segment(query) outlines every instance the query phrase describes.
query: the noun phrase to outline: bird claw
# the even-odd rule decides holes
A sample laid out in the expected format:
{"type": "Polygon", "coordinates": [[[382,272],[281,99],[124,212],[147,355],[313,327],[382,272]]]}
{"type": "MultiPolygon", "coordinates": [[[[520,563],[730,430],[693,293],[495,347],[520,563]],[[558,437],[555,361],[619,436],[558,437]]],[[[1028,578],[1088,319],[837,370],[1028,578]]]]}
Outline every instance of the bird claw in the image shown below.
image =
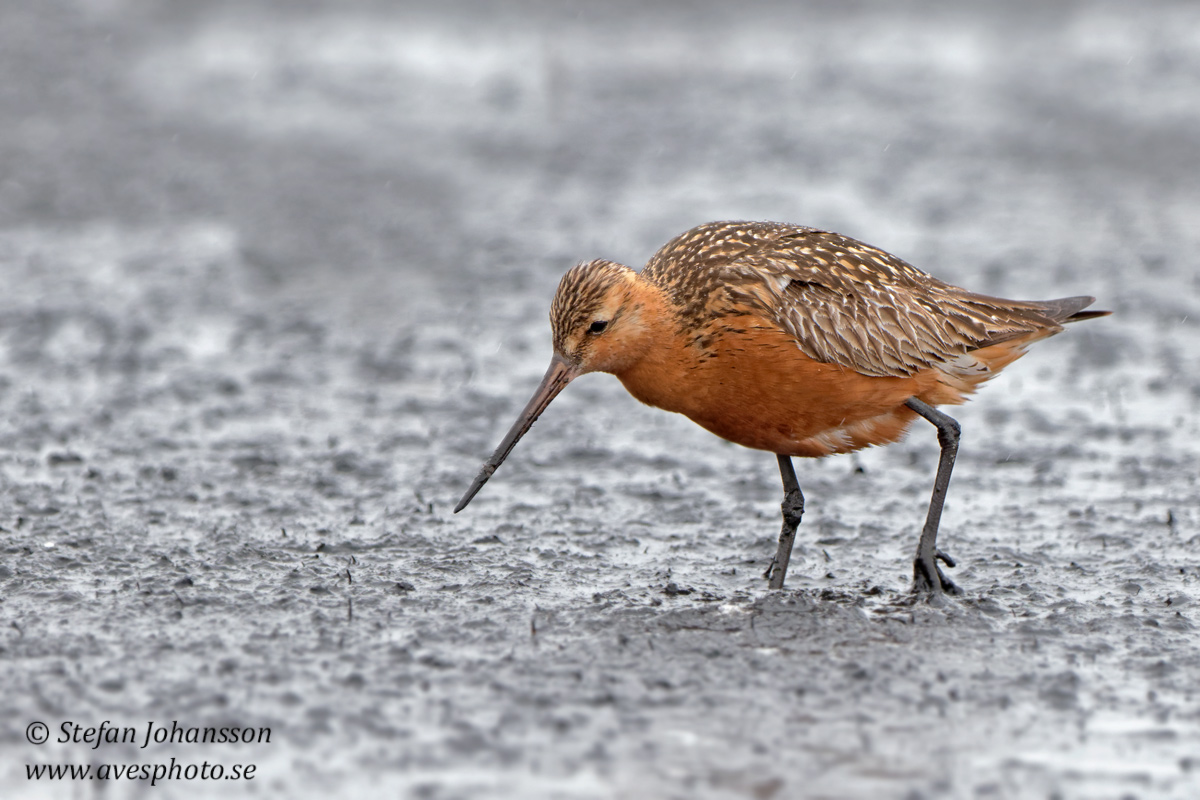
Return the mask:
{"type": "Polygon", "coordinates": [[[773,556],[767,568],[764,572],[762,576],[764,580],[770,581],[777,567],[778,559],[773,556]]]}
{"type": "Polygon", "coordinates": [[[947,577],[937,565],[937,561],[941,560],[949,567],[956,567],[956,562],[946,554],[937,550],[934,558],[930,559],[928,563],[920,557],[914,559],[914,571],[913,590],[914,594],[935,595],[941,594],[956,595],[961,595],[962,591],[952,580],[947,577]]]}

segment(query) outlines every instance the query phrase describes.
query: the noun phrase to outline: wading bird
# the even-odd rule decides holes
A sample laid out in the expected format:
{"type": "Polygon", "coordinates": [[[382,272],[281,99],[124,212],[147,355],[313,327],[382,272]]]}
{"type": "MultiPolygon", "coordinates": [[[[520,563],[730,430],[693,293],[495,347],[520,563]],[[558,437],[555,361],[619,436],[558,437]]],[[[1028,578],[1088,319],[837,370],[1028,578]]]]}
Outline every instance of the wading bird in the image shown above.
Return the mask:
{"type": "Polygon", "coordinates": [[[554,352],[549,368],[531,400],[455,508],[462,511],[557,394],[575,377],[594,371],[612,372],[640,402],[684,415],[711,432],[736,444],[776,453],[784,487],[783,522],[777,552],[765,575],[772,589],[782,588],[804,501],[790,457],[824,457],[897,441],[918,415],[936,426],[941,456],[930,503],[914,561],[914,592],[959,592],[936,563],[955,564],[936,545],[940,517],[958,446],[960,425],[935,406],[962,403],[980,385],[1022,355],[1029,344],[1062,331],[1062,324],[1107,315],[1108,311],[1084,311],[1095,299],[1084,296],[1045,301],[1015,301],[976,294],[935,279],[892,255],[848,237],[818,229],[771,222],[712,222],[687,231],[660,248],[640,273],[611,261],[595,260],[575,266],[562,277],[550,309],[554,352]]]}

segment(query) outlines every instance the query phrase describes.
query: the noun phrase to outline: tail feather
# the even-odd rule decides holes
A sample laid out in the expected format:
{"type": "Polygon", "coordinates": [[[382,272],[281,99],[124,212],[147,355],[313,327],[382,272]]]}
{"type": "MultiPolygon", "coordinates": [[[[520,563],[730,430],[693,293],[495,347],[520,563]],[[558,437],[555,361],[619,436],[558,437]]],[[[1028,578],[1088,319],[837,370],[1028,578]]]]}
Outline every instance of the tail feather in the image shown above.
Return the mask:
{"type": "Polygon", "coordinates": [[[1113,312],[1107,311],[1083,311],[1096,299],[1087,295],[1046,301],[1022,303],[1027,308],[1042,318],[1043,325],[1033,330],[1014,331],[1008,335],[994,338],[950,361],[944,363],[935,368],[938,377],[936,384],[918,398],[935,405],[961,403],[977,389],[978,385],[992,378],[1008,365],[1022,356],[1030,344],[1062,331],[1061,324],[1106,316],[1113,312]]]}
{"type": "Polygon", "coordinates": [[[1090,296],[1077,296],[1041,302],[1045,315],[1054,321],[1060,323],[1075,322],[1110,315],[1111,311],[1103,310],[1083,311],[1083,309],[1095,302],[1095,298],[1090,296]]]}
{"type": "Polygon", "coordinates": [[[1108,316],[1114,312],[1105,310],[1094,310],[1090,311],[1078,312],[1061,321],[1067,323],[1074,322],[1108,316]]]}

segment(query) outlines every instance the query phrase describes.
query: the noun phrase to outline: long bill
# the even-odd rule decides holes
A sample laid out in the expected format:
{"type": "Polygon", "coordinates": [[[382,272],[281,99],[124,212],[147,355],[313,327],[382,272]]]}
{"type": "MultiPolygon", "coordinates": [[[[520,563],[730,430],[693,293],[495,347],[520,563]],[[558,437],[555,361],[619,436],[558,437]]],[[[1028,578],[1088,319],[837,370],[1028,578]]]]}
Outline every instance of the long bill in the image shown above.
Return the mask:
{"type": "Polygon", "coordinates": [[[570,381],[579,375],[580,371],[556,353],[539,386],[517,420],[491,456],[483,465],[479,473],[453,511],[457,513],[467,506],[545,409],[570,381]]]}

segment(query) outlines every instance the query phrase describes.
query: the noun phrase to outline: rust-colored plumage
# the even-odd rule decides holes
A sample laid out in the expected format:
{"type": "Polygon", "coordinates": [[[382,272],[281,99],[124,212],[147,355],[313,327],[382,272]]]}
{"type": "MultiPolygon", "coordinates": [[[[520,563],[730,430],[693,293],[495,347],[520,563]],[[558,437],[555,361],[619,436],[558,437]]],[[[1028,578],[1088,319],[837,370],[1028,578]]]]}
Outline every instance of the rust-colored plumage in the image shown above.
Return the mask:
{"type": "Polygon", "coordinates": [[[781,586],[803,502],[789,457],[818,457],[896,441],[918,415],[937,425],[943,454],[930,512],[914,564],[916,587],[933,591],[954,587],[937,568],[935,541],[941,506],[957,446],[957,424],[933,407],[958,403],[1015,359],[1033,342],[1062,331],[1062,324],[1108,314],[1084,310],[1094,298],[1076,297],[1041,302],[1007,300],[972,293],[937,280],[888,253],[841,235],[805,227],[770,222],[715,222],[687,231],[658,250],[641,273],[609,261],[592,261],[572,268],[562,279],[550,310],[555,357],[540,389],[455,510],[466,505],[554,396],[574,377],[593,370],[613,373],[641,402],[683,414],[724,439],[777,454],[785,484],[784,529],[771,573],[772,587],[781,586]]]}

